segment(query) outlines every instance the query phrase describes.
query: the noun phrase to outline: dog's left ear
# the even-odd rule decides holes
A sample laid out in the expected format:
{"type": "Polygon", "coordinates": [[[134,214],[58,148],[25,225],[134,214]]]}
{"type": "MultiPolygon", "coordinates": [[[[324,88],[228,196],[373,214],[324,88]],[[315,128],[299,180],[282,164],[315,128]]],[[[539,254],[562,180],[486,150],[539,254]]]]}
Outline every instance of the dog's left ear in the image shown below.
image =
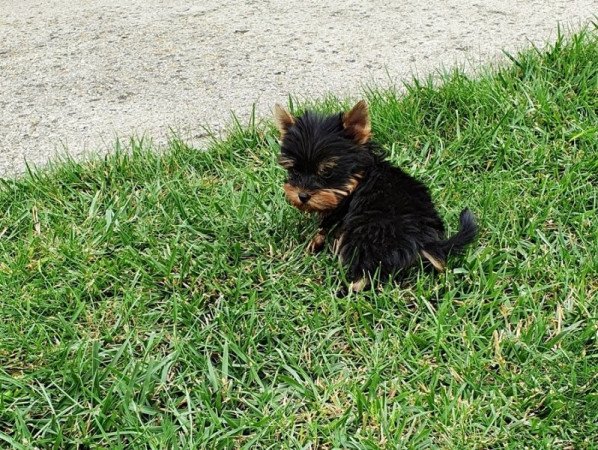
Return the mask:
{"type": "Polygon", "coordinates": [[[371,139],[371,124],[367,105],[365,101],[361,100],[348,112],[343,115],[343,125],[345,129],[354,139],[359,144],[365,144],[371,139]]]}
{"type": "Polygon", "coordinates": [[[280,132],[281,136],[281,140],[283,139],[285,134],[290,127],[295,124],[295,118],[286,110],[278,103],[274,107],[274,116],[276,124],[280,132]]]}

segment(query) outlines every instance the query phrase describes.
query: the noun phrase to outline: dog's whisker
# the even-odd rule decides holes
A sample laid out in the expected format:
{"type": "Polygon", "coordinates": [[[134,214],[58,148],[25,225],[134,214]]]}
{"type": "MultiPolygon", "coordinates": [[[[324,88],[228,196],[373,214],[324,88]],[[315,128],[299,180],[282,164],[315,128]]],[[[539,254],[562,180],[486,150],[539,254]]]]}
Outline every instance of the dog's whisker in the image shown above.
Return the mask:
{"type": "Polygon", "coordinates": [[[327,189],[330,191],[334,193],[343,197],[344,197],[350,194],[348,193],[350,192],[342,190],[338,189],[327,189]]]}

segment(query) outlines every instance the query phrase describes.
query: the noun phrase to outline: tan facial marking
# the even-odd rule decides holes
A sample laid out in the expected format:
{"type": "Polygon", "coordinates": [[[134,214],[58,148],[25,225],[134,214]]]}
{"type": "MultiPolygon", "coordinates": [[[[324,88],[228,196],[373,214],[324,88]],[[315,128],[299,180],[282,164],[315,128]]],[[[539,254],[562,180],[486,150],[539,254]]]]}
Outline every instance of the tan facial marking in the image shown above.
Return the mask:
{"type": "Polygon", "coordinates": [[[327,211],[333,209],[337,207],[340,200],[338,194],[333,191],[335,190],[325,189],[320,189],[312,194],[310,199],[307,204],[313,211],[322,212],[327,211]]]}
{"type": "Polygon", "coordinates": [[[299,209],[303,209],[303,205],[300,201],[298,197],[299,191],[297,188],[286,182],[283,186],[284,191],[287,199],[292,205],[299,209]]]}
{"type": "Polygon", "coordinates": [[[339,202],[339,196],[332,191],[331,190],[323,189],[313,192],[306,192],[312,196],[306,203],[301,202],[298,196],[300,192],[305,192],[286,182],[283,187],[287,199],[293,206],[302,211],[311,212],[324,212],[336,208],[339,202]]]}
{"type": "Polygon", "coordinates": [[[310,212],[325,212],[336,208],[339,204],[341,200],[351,194],[357,187],[361,179],[361,174],[356,174],[340,189],[332,188],[322,189],[312,192],[306,191],[312,196],[306,203],[302,203],[298,197],[299,193],[303,191],[289,183],[285,183],[283,187],[288,201],[299,210],[310,212]]]}

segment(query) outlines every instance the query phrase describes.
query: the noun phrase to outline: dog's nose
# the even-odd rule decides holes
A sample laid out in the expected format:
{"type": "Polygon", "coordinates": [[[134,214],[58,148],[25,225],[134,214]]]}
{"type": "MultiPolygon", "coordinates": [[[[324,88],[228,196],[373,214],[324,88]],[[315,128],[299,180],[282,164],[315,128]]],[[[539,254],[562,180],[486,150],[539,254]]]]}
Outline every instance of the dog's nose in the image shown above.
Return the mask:
{"type": "Polygon", "coordinates": [[[311,195],[309,194],[304,192],[300,192],[298,195],[299,199],[302,203],[305,203],[310,199],[311,195]]]}

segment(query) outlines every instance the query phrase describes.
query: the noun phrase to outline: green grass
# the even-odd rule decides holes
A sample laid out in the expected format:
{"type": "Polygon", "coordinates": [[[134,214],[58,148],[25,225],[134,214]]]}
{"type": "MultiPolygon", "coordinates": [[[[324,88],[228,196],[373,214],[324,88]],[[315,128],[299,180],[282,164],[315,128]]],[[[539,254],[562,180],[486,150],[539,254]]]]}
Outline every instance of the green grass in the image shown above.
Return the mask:
{"type": "MultiPolygon", "coordinates": [[[[590,28],[540,51],[533,49],[511,57],[512,62],[472,78],[456,70],[435,81],[413,81],[404,92],[370,89],[365,95],[371,106],[374,134],[393,160],[428,183],[452,232],[460,210],[466,206],[476,213],[482,230],[478,242],[443,275],[435,276],[415,270],[408,282],[337,300],[340,266],[328,252],[314,258],[303,250],[317,224],[285,203],[280,185],[285,174],[276,164],[278,148],[271,122],[235,126],[226,140],[213,142],[205,153],[174,139],[166,153],[157,154],[144,142],[132,142],[132,150],[82,164],[66,161],[49,170],[2,182],[0,204],[0,438],[3,446],[17,448],[326,448],[360,449],[395,448],[490,449],[497,448],[598,449],[597,257],[598,253],[598,33],[590,28]]],[[[349,102],[329,98],[311,105],[330,112],[349,102]]]]}

